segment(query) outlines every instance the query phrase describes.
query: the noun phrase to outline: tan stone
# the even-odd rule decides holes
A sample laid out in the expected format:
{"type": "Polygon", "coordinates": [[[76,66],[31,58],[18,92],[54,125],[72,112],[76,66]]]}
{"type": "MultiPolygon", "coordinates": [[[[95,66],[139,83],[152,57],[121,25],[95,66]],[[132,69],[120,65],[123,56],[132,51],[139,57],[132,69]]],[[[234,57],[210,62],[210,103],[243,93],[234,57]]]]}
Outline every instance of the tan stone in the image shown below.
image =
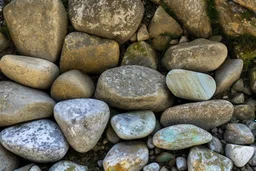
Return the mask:
{"type": "Polygon", "coordinates": [[[0,52],[4,50],[9,47],[10,43],[2,33],[0,31],[0,52]]]}
{"type": "Polygon", "coordinates": [[[118,65],[119,57],[119,47],[118,43],[112,40],[97,38],[99,37],[89,35],[85,33],[76,32],[72,32],[66,36],[63,47],[60,62],[60,70],[62,73],[74,69],[79,70],[85,73],[89,73],[98,74],[110,68],[112,68],[118,65]]]}
{"type": "Polygon", "coordinates": [[[12,55],[5,55],[1,60],[1,69],[4,74],[5,75],[9,78],[19,83],[33,88],[42,89],[46,89],[50,87],[55,79],[59,74],[59,70],[57,66],[53,63],[49,61],[42,59],[24,56],[12,55]]]}
{"type": "Polygon", "coordinates": [[[149,34],[147,28],[145,24],[143,24],[139,29],[137,33],[137,40],[140,41],[148,40],[149,38],[149,34]]]}
{"type": "Polygon", "coordinates": [[[169,43],[171,42],[171,37],[169,36],[158,36],[151,41],[151,46],[152,44],[153,48],[159,51],[163,51],[167,49],[170,45],[169,43]]]}
{"type": "Polygon", "coordinates": [[[32,56],[45,59],[54,62],[56,61],[60,53],[63,41],[67,33],[68,21],[67,14],[61,0],[16,0],[10,2],[4,9],[4,16],[11,36],[14,43],[20,54],[28,56],[32,56]]]}
{"type": "Polygon", "coordinates": [[[51,90],[51,95],[54,100],[58,101],[70,99],[81,98],[87,98],[91,97],[94,93],[95,87],[93,82],[91,78],[87,75],[77,70],[72,70],[67,72],[66,72],[61,75],[56,79],[52,85],[51,90]]]}
{"type": "Polygon", "coordinates": [[[253,11],[256,11],[256,1],[254,0],[232,0],[235,2],[241,5],[242,6],[243,6],[253,11]]]}

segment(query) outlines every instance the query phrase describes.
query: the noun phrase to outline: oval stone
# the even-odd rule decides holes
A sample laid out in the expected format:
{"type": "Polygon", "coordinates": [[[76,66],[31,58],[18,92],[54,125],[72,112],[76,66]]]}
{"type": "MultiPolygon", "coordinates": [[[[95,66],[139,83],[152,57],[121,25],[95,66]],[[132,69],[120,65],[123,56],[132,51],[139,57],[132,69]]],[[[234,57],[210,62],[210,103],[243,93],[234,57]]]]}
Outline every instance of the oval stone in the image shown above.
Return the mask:
{"type": "Polygon", "coordinates": [[[169,72],[166,77],[166,83],[171,92],[177,97],[185,99],[198,101],[203,100],[207,100],[211,98],[215,92],[216,88],[216,84],[213,78],[207,74],[196,72],[186,70],[178,69],[174,69],[169,72]]]}
{"type": "Polygon", "coordinates": [[[204,144],[212,140],[212,135],[206,131],[196,126],[188,124],[178,124],[180,125],[176,125],[164,128],[158,131],[153,137],[153,143],[156,147],[168,150],[179,150],[202,144],[204,144]]]}
{"type": "Polygon", "coordinates": [[[193,103],[189,103],[171,107],[164,111],[162,115],[160,120],[161,124],[165,126],[169,126],[177,124],[192,124],[200,127],[206,130],[213,129],[211,128],[217,127],[229,121],[232,117],[234,109],[234,107],[229,101],[223,100],[211,100],[209,101],[193,103]]]}
{"type": "Polygon", "coordinates": [[[95,94],[95,97],[106,102],[111,106],[123,109],[130,110],[151,110],[156,112],[162,111],[169,107],[173,104],[173,97],[165,84],[165,78],[162,74],[155,70],[151,69],[147,67],[132,65],[128,65],[106,70],[99,78],[95,94]]]}
{"type": "Polygon", "coordinates": [[[6,128],[1,132],[0,137],[0,141],[3,146],[8,150],[28,160],[41,163],[57,161],[64,157],[64,156],[68,150],[69,146],[57,124],[50,120],[43,119],[22,124],[6,128]]]}
{"type": "Polygon", "coordinates": [[[48,170],[51,171],[88,171],[88,167],[86,166],[80,165],[70,161],[60,161],[56,163],[48,170]]]}
{"type": "Polygon", "coordinates": [[[154,130],[156,123],[156,119],[154,113],[151,111],[136,111],[132,112],[126,113],[116,115],[112,117],[111,122],[112,127],[119,137],[123,139],[128,140],[143,138],[147,136],[154,130]]]}

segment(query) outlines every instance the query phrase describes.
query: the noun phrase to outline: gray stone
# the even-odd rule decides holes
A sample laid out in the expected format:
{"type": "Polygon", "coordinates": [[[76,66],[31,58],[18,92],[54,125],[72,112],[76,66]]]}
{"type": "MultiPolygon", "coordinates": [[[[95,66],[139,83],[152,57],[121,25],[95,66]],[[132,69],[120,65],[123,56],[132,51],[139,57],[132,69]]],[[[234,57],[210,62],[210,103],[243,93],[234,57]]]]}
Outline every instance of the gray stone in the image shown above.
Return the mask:
{"type": "Polygon", "coordinates": [[[151,110],[155,112],[162,111],[169,107],[173,104],[173,97],[165,84],[165,77],[157,71],[154,70],[147,67],[132,65],[127,65],[108,70],[101,74],[100,78],[99,78],[95,94],[95,97],[106,102],[111,106],[123,109],[130,110],[151,110]]]}
{"type": "Polygon", "coordinates": [[[52,112],[55,102],[51,99],[49,95],[44,92],[23,86],[13,82],[9,81],[0,81],[0,109],[1,107],[0,114],[0,126],[8,126],[27,121],[50,117],[52,116],[52,112]]]}
{"type": "Polygon", "coordinates": [[[59,56],[62,46],[63,41],[67,33],[68,23],[68,19],[67,14],[61,0],[54,0],[56,1],[48,0],[19,0],[15,1],[11,1],[4,9],[4,17],[8,27],[10,34],[15,45],[20,54],[27,56],[31,56],[45,59],[50,61],[55,62],[59,56]]]}
{"type": "Polygon", "coordinates": [[[213,136],[212,139],[208,144],[209,149],[210,149],[218,153],[223,154],[224,152],[224,150],[221,142],[218,138],[213,136]]]}
{"type": "Polygon", "coordinates": [[[184,43],[190,42],[189,41],[187,37],[188,36],[182,36],[179,40],[178,44],[179,42],[179,44],[184,43]]]}
{"type": "Polygon", "coordinates": [[[169,70],[174,69],[184,69],[201,72],[206,72],[216,70],[223,63],[227,56],[228,51],[226,46],[224,44],[217,42],[211,41],[204,39],[197,39],[191,42],[179,44],[171,47],[166,51],[162,60],[162,64],[169,70]]]}
{"type": "Polygon", "coordinates": [[[254,153],[253,157],[248,161],[250,162],[248,162],[250,166],[256,166],[256,144],[253,144],[250,146],[254,148],[254,153]]]}
{"type": "Polygon", "coordinates": [[[51,171],[70,171],[68,170],[73,171],[73,170],[76,171],[88,171],[88,167],[86,166],[80,165],[70,161],[60,161],[56,163],[48,170],[51,171]]]}
{"type": "Polygon", "coordinates": [[[28,164],[30,165],[27,165],[18,169],[13,170],[15,171],[41,171],[41,170],[37,165],[33,164],[28,164]]]}
{"type": "Polygon", "coordinates": [[[129,142],[124,142],[116,144],[111,148],[105,157],[103,162],[104,170],[108,171],[113,170],[124,170],[141,171],[144,166],[148,163],[149,157],[149,152],[147,147],[144,143],[140,142],[135,142],[131,141],[129,142]]]}
{"type": "MultiPolygon", "coordinates": [[[[154,144],[153,143],[153,138],[150,134],[150,136],[148,136],[147,143],[148,148],[151,149],[155,148],[154,144]]],[[[151,132],[151,134],[152,134],[152,133],[151,132]]]]}
{"type": "Polygon", "coordinates": [[[176,125],[164,128],[157,132],[153,137],[153,142],[156,147],[168,150],[176,150],[185,149],[194,146],[207,143],[212,140],[212,135],[206,131],[196,126],[188,124],[179,124],[177,125],[176,125]]]}
{"type": "Polygon", "coordinates": [[[135,33],[138,28],[143,16],[144,12],[144,8],[143,3],[139,0],[119,1],[121,0],[108,0],[104,1],[98,0],[70,0],[69,3],[69,15],[71,23],[75,29],[75,30],[107,38],[116,40],[121,44],[129,40],[131,36],[135,33]]]}
{"type": "Polygon", "coordinates": [[[68,100],[57,103],[54,108],[54,117],[70,145],[77,151],[82,153],[87,152],[93,148],[97,143],[101,136],[108,122],[110,115],[110,111],[108,106],[105,102],[93,99],[75,99],[71,100],[68,100]]]}
{"type": "Polygon", "coordinates": [[[149,38],[149,32],[148,34],[147,26],[145,24],[141,24],[143,25],[138,29],[137,34],[137,40],[140,41],[148,40],[149,38]]]}
{"type": "Polygon", "coordinates": [[[114,144],[118,143],[120,140],[120,139],[116,133],[111,126],[109,126],[106,131],[106,137],[108,140],[109,141],[114,144]]]}
{"type": "Polygon", "coordinates": [[[170,171],[165,167],[163,167],[159,170],[162,171],[170,171]]]}
{"type": "Polygon", "coordinates": [[[3,146],[8,150],[30,161],[43,163],[48,162],[52,162],[57,161],[64,157],[64,156],[68,150],[69,146],[56,123],[50,120],[43,119],[41,120],[33,121],[15,126],[9,127],[3,130],[0,135],[0,141],[3,146]]]}
{"type": "Polygon", "coordinates": [[[116,115],[111,118],[111,123],[112,127],[120,138],[127,140],[137,139],[146,137],[147,136],[154,130],[156,123],[156,119],[154,113],[151,111],[134,111],[132,112],[124,113],[116,115]]]}
{"type": "Polygon", "coordinates": [[[167,74],[166,79],[166,83],[171,92],[177,97],[190,100],[199,101],[204,100],[208,100],[212,97],[215,92],[216,88],[216,84],[213,78],[207,74],[196,72],[180,69],[173,69],[167,74]]]}
{"type": "Polygon", "coordinates": [[[239,92],[243,92],[244,86],[244,84],[243,79],[240,79],[238,80],[233,84],[232,89],[239,92]]]}
{"type": "Polygon", "coordinates": [[[254,119],[255,117],[254,107],[250,106],[252,105],[247,104],[243,104],[241,105],[236,105],[234,108],[234,117],[238,118],[240,120],[245,120],[254,119]]]}
{"type": "Polygon", "coordinates": [[[244,94],[242,93],[240,93],[236,95],[231,101],[233,104],[243,104],[245,100],[244,94]]]}
{"type": "Polygon", "coordinates": [[[0,144],[0,171],[10,171],[15,169],[18,168],[20,162],[19,161],[18,157],[12,153],[7,150],[0,144]]]}
{"type": "Polygon", "coordinates": [[[160,167],[158,163],[151,163],[143,167],[143,171],[159,171],[160,169],[160,167]]]}
{"type": "Polygon", "coordinates": [[[177,157],[176,160],[176,164],[177,168],[179,171],[183,171],[187,170],[187,161],[185,157],[177,157]]]}
{"type": "Polygon", "coordinates": [[[10,46],[10,43],[3,34],[4,33],[0,33],[0,52],[4,50],[10,46]]]}
{"type": "Polygon", "coordinates": [[[169,109],[165,110],[161,116],[161,120],[160,121],[163,126],[167,126],[184,123],[191,124],[198,126],[204,129],[208,130],[221,125],[229,121],[232,117],[234,109],[233,105],[229,102],[225,100],[211,100],[209,101],[201,102],[184,104],[168,108],[169,109]]]}

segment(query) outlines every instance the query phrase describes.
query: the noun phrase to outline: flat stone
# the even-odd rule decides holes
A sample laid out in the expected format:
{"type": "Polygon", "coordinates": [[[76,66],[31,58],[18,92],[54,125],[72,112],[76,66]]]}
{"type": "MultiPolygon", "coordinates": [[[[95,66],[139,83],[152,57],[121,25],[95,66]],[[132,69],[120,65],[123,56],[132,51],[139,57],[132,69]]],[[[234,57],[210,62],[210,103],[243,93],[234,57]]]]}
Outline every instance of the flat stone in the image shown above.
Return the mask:
{"type": "Polygon", "coordinates": [[[52,62],[55,62],[59,56],[62,47],[63,41],[67,33],[68,25],[68,19],[66,11],[61,1],[62,0],[51,1],[53,0],[19,0],[15,1],[11,1],[4,9],[4,17],[9,30],[11,36],[15,46],[21,55],[30,56],[36,57],[48,60],[52,62]]]}
{"type": "Polygon", "coordinates": [[[100,78],[99,78],[95,94],[95,97],[106,102],[111,106],[123,109],[130,110],[151,110],[154,112],[162,111],[169,107],[173,104],[173,97],[170,93],[165,83],[165,78],[162,74],[155,70],[151,69],[147,67],[132,65],[127,65],[111,69],[110,69],[101,74],[100,78]]]}
{"type": "Polygon", "coordinates": [[[221,142],[218,138],[213,136],[212,139],[208,144],[209,149],[210,149],[218,153],[223,154],[224,152],[224,150],[221,142]]]}
{"type": "Polygon", "coordinates": [[[253,11],[256,11],[256,1],[252,0],[233,0],[234,2],[240,4],[241,6],[245,6],[244,7],[249,9],[253,11]]]}
{"type": "Polygon", "coordinates": [[[10,171],[15,169],[18,168],[20,162],[18,157],[12,153],[7,150],[0,144],[0,167],[1,165],[0,171],[10,171]]]}
{"type": "Polygon", "coordinates": [[[37,165],[33,164],[29,164],[29,165],[24,166],[18,169],[12,170],[15,171],[41,171],[41,170],[37,165]]]}
{"type": "Polygon", "coordinates": [[[28,160],[41,163],[52,162],[57,161],[64,157],[64,156],[68,150],[69,146],[56,123],[50,120],[42,119],[44,120],[38,120],[22,124],[15,126],[9,127],[3,130],[0,135],[0,141],[3,146],[8,150],[28,160]]]}
{"type": "Polygon", "coordinates": [[[68,170],[73,171],[73,170],[76,171],[88,171],[88,167],[86,166],[80,165],[70,161],[60,161],[56,163],[48,170],[51,171],[70,171],[68,170]]]}
{"type": "Polygon", "coordinates": [[[10,81],[0,81],[0,109],[1,107],[0,114],[0,126],[8,126],[27,121],[43,118],[51,117],[53,113],[53,109],[55,102],[51,99],[49,95],[42,91],[26,87],[10,81]]]}
{"type": "Polygon", "coordinates": [[[93,148],[97,143],[101,136],[108,122],[110,114],[110,111],[108,106],[105,102],[93,99],[75,99],[71,100],[68,100],[57,103],[54,108],[54,117],[70,145],[77,151],[81,153],[87,152],[93,148]]]}
{"type": "Polygon", "coordinates": [[[131,36],[135,33],[139,26],[143,17],[144,11],[144,7],[143,3],[139,0],[119,1],[121,0],[108,0],[104,1],[98,0],[85,0],[77,1],[79,0],[69,1],[69,15],[71,23],[75,29],[75,30],[111,39],[113,39],[122,44],[128,40],[129,40],[131,36]]]}
{"type": "Polygon", "coordinates": [[[58,66],[51,62],[46,60],[32,57],[25,56],[11,55],[6,55],[1,58],[1,71],[9,78],[19,83],[33,88],[42,89],[48,89],[59,74],[59,71],[58,66]]]}
{"type": "Polygon", "coordinates": [[[212,32],[210,20],[207,14],[207,3],[206,1],[196,0],[174,0],[176,1],[170,0],[163,0],[163,1],[167,6],[177,17],[182,23],[187,30],[188,30],[190,34],[197,37],[201,37],[205,38],[211,36],[211,32],[212,32]]]}
{"type": "Polygon", "coordinates": [[[244,124],[238,123],[231,123],[226,126],[226,130],[224,134],[224,139],[228,142],[236,144],[252,144],[254,141],[254,136],[250,129],[244,124]]]}
{"type": "Polygon", "coordinates": [[[225,152],[226,156],[232,160],[234,162],[235,166],[239,167],[243,167],[252,157],[254,153],[254,148],[249,146],[244,146],[232,144],[227,144],[225,148],[225,152]]]}
{"type": "Polygon", "coordinates": [[[139,65],[149,67],[155,69],[157,69],[157,58],[155,50],[147,43],[144,41],[140,41],[132,44],[128,47],[123,57],[121,65],[139,65]]]}
{"type": "Polygon", "coordinates": [[[10,46],[10,43],[6,38],[3,33],[0,33],[0,52],[6,49],[10,46]]]}
{"type": "Polygon", "coordinates": [[[136,111],[132,112],[124,113],[116,115],[111,118],[111,123],[112,127],[120,138],[127,140],[129,140],[143,138],[151,134],[154,129],[156,124],[156,120],[155,115],[152,111],[136,111]]]}
{"type": "Polygon", "coordinates": [[[151,163],[143,167],[143,171],[159,171],[160,169],[160,168],[159,164],[154,162],[155,163],[151,163]]]}
{"type": "Polygon", "coordinates": [[[202,144],[204,144],[212,140],[212,135],[206,131],[196,126],[188,124],[180,124],[176,125],[164,128],[157,132],[153,137],[153,142],[156,147],[168,150],[179,150],[202,144]]]}
{"type": "Polygon", "coordinates": [[[91,78],[86,74],[85,74],[78,70],[71,70],[69,71],[64,73],[59,76],[53,83],[51,89],[51,95],[54,100],[58,101],[70,99],[83,98],[89,98],[93,96],[95,90],[95,86],[91,78]]]}
{"type": "Polygon", "coordinates": [[[145,24],[141,24],[143,25],[138,29],[137,34],[137,40],[140,41],[148,40],[149,38],[149,32],[148,34],[147,26],[145,24]]]}
{"type": "Polygon", "coordinates": [[[233,105],[229,102],[225,100],[211,100],[209,101],[193,103],[189,103],[176,106],[169,108],[163,112],[162,116],[160,121],[163,126],[169,126],[177,124],[192,124],[200,127],[207,130],[217,127],[229,121],[232,117],[234,109],[233,105]]]}
{"type": "Polygon", "coordinates": [[[111,148],[105,157],[103,163],[104,169],[105,171],[120,170],[124,170],[141,171],[142,169],[147,163],[149,159],[149,152],[147,147],[144,143],[140,142],[135,142],[129,141],[131,142],[124,142],[116,144],[111,148]]]}
{"type": "Polygon", "coordinates": [[[199,147],[194,147],[190,150],[189,155],[187,160],[188,166],[188,171],[196,171],[203,170],[208,171],[212,170],[227,171],[232,171],[233,167],[233,162],[228,158],[202,146],[197,146],[199,147]]]}
{"type": "Polygon", "coordinates": [[[254,109],[251,105],[247,104],[243,104],[241,105],[236,105],[234,109],[234,117],[238,118],[240,120],[248,120],[253,119],[255,118],[255,114],[254,109]]]}
{"type": "Polygon", "coordinates": [[[223,44],[219,42],[212,41],[204,39],[194,39],[196,40],[186,43],[179,44],[171,47],[166,51],[162,60],[162,65],[169,70],[174,69],[184,69],[201,72],[206,72],[215,70],[220,67],[221,64],[223,63],[227,56],[228,51],[226,46],[223,44]]]}
{"type": "Polygon", "coordinates": [[[216,70],[215,75],[215,79],[217,86],[217,88],[215,94],[219,94],[230,88],[233,84],[233,83],[239,79],[242,72],[243,66],[243,61],[240,59],[228,59],[216,70]]]}
{"type": "Polygon", "coordinates": [[[207,74],[196,72],[180,69],[173,69],[167,74],[166,79],[166,83],[171,92],[177,97],[185,99],[199,101],[204,100],[208,100],[212,97],[215,92],[216,88],[216,84],[213,78],[207,74]]]}
{"type": "Polygon", "coordinates": [[[60,72],[64,72],[75,69],[79,70],[85,73],[89,73],[98,74],[110,68],[114,67],[118,65],[119,57],[119,47],[118,43],[112,40],[104,39],[83,33],[77,32],[72,32],[66,36],[63,46],[60,62],[60,72]]]}
{"type": "Polygon", "coordinates": [[[178,24],[176,20],[175,20],[160,6],[159,6],[156,11],[150,23],[149,28],[149,32],[150,38],[154,38],[158,36],[165,35],[175,38],[179,37],[182,33],[183,31],[179,24],[178,24]]]}

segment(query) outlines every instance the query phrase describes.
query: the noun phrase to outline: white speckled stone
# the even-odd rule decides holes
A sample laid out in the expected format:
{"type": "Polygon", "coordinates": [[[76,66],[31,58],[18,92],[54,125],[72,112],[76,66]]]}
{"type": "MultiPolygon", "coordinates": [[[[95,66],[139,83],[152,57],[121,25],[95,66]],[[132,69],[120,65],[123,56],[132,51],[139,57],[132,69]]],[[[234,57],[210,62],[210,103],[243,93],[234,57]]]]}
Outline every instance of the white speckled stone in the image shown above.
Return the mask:
{"type": "Polygon", "coordinates": [[[77,151],[83,153],[81,152],[86,152],[92,149],[96,144],[100,138],[107,124],[109,119],[110,113],[108,105],[104,102],[99,100],[91,99],[76,99],[63,101],[56,104],[54,108],[54,116],[57,122],[68,141],[71,146],[77,151]]]}
{"type": "Polygon", "coordinates": [[[143,168],[143,171],[159,171],[160,169],[160,167],[158,163],[151,163],[147,165],[143,168]]]}
{"type": "Polygon", "coordinates": [[[60,161],[56,163],[48,170],[51,171],[88,171],[88,167],[86,166],[80,165],[70,161],[60,161]]]}
{"type": "Polygon", "coordinates": [[[135,112],[130,112],[116,115],[112,117],[111,122],[112,127],[120,138],[127,140],[137,139],[146,137],[147,136],[154,130],[156,123],[156,119],[154,113],[151,111],[133,111],[135,112]]]}
{"type": "Polygon", "coordinates": [[[196,72],[180,69],[172,69],[167,75],[166,79],[166,83],[171,92],[177,97],[186,99],[199,101],[200,100],[207,100],[211,98],[215,92],[216,88],[216,84],[213,78],[207,74],[196,72]]]}
{"type": "Polygon", "coordinates": [[[0,144],[0,171],[10,171],[14,169],[18,168],[20,162],[19,161],[18,157],[12,153],[7,150],[0,144]]]}
{"type": "Polygon", "coordinates": [[[227,157],[231,159],[237,167],[243,167],[252,157],[254,153],[254,148],[250,146],[244,146],[232,144],[227,144],[225,148],[225,152],[227,157]]]}
{"type": "Polygon", "coordinates": [[[50,120],[43,119],[22,124],[10,127],[3,130],[0,135],[0,141],[3,146],[8,150],[28,160],[41,163],[57,161],[64,157],[64,156],[68,150],[69,146],[57,124],[50,120]]]}

